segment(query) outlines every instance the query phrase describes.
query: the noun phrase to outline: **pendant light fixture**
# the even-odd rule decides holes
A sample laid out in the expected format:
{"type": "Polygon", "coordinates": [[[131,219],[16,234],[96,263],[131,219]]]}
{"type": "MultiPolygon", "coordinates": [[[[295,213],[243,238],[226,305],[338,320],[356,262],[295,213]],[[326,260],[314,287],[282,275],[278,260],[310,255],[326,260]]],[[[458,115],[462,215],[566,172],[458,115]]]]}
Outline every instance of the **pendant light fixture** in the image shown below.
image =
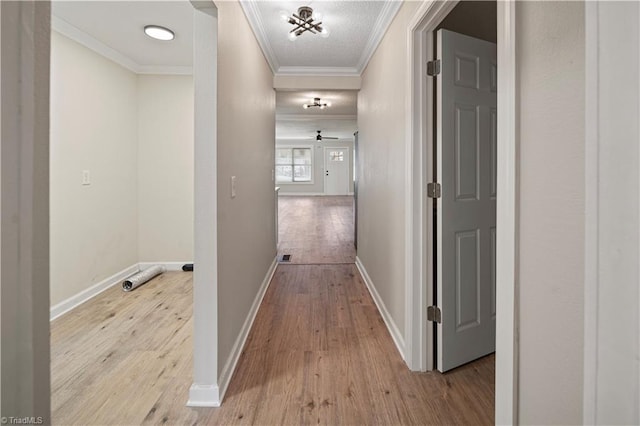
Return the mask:
{"type": "Polygon", "coordinates": [[[311,7],[307,6],[303,6],[298,9],[297,13],[293,13],[290,15],[285,11],[281,11],[280,15],[283,20],[295,27],[289,32],[288,36],[289,40],[294,41],[305,32],[309,32],[313,34],[319,34],[323,37],[329,37],[329,31],[327,27],[322,24],[322,16],[318,13],[313,11],[311,7]]]}
{"type": "Polygon", "coordinates": [[[320,97],[316,97],[311,100],[311,103],[306,104],[308,103],[303,104],[303,108],[305,109],[317,107],[317,108],[324,109],[331,106],[331,102],[322,102],[320,97]]]}

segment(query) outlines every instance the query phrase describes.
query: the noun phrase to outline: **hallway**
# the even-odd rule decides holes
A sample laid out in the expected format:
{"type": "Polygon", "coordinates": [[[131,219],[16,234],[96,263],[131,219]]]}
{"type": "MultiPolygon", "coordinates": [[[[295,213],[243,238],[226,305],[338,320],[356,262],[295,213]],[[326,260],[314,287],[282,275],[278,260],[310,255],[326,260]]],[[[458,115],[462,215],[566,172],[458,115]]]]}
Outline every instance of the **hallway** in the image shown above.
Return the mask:
{"type": "MultiPolygon", "coordinates": [[[[337,264],[296,265],[280,263],[261,306],[221,408],[190,408],[185,406],[192,377],[192,273],[168,272],[133,292],[124,294],[117,285],[52,323],[52,407],[54,424],[225,424],[492,424],[494,417],[494,356],[487,357],[446,374],[410,372],[399,355],[381,317],[354,264],[337,264]]],[[[316,222],[317,229],[337,229],[348,224],[332,224],[333,219],[339,222],[346,216],[308,213],[316,222]]],[[[331,204],[330,200],[314,197],[304,205],[311,208],[314,203],[331,204]]],[[[298,203],[296,212],[301,218],[306,212],[298,203]]]]}

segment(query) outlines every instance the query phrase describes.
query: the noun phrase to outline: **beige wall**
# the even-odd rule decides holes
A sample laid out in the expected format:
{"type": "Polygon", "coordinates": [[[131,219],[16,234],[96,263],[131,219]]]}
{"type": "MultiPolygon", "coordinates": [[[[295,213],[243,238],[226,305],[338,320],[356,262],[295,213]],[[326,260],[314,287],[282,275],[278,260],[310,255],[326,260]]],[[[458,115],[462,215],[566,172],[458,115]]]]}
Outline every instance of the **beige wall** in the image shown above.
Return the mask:
{"type": "MultiPolygon", "coordinates": [[[[520,368],[519,399],[520,421],[524,424],[576,424],[582,422],[584,251],[584,5],[577,2],[518,2],[517,24],[519,93],[521,97],[520,112],[520,247],[520,368]]],[[[404,331],[404,193],[405,141],[405,48],[407,22],[419,4],[406,2],[403,6],[364,73],[358,104],[358,120],[360,136],[359,229],[358,254],[396,324],[404,331]]]]}
{"type": "Polygon", "coordinates": [[[273,89],[273,76],[238,2],[216,2],[218,9],[218,170],[218,313],[218,372],[220,373],[228,359],[260,286],[276,255],[275,228],[275,195],[272,175],[275,159],[275,93],[273,89]],[[237,196],[231,199],[230,192],[230,176],[237,176],[237,196]]]}
{"type": "Polygon", "coordinates": [[[193,137],[194,111],[193,77],[189,76],[170,76],[138,75],[138,206],[139,254],[138,258],[140,262],[152,262],[193,261],[193,237],[194,141],[193,137]]]}
{"type": "Polygon", "coordinates": [[[520,420],[522,424],[578,424],[582,422],[584,257],[584,115],[585,111],[584,4],[577,2],[520,2],[517,6],[517,63],[520,99],[520,249],[520,369],[519,398],[520,420]]]}
{"type": "Polygon", "coordinates": [[[406,160],[405,144],[406,134],[406,80],[408,76],[407,63],[407,30],[408,24],[420,3],[416,2],[405,2],[396,16],[382,41],[362,75],[362,87],[358,97],[359,155],[358,164],[359,175],[358,186],[358,256],[369,275],[397,327],[404,335],[405,315],[405,199],[408,195],[405,188],[406,160]]]}
{"type": "Polygon", "coordinates": [[[138,256],[137,154],[136,75],[54,31],[52,35],[51,82],[50,189],[51,304],[54,305],[68,298],[137,262],[138,256]],[[90,170],[91,186],[81,186],[82,170],[90,170]]]}
{"type": "Polygon", "coordinates": [[[0,2],[2,18],[1,31],[1,96],[0,119],[2,130],[0,135],[1,155],[1,245],[0,259],[2,304],[1,333],[1,388],[0,415],[5,423],[15,423],[27,416],[42,416],[42,424],[51,424],[49,320],[48,316],[49,294],[49,68],[50,39],[49,20],[51,15],[50,2],[0,2]]]}

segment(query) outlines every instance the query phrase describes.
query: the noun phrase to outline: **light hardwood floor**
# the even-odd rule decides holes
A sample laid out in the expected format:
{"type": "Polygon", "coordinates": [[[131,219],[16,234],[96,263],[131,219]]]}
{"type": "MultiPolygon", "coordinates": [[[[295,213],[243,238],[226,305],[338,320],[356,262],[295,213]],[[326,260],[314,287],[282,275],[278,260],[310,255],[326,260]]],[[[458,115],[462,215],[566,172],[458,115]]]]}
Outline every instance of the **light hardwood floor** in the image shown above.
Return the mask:
{"type": "Polygon", "coordinates": [[[105,425],[166,424],[175,425],[220,424],[274,425],[285,424],[493,424],[494,376],[494,357],[490,356],[447,373],[413,373],[406,368],[357,270],[352,263],[307,265],[280,264],[263,301],[221,408],[190,408],[185,406],[192,379],[192,273],[167,272],[131,293],[125,293],[115,286],[51,323],[52,357],[52,407],[54,424],[105,425]]]}
{"type": "Polygon", "coordinates": [[[330,196],[322,197],[280,196],[278,200],[279,212],[279,232],[278,253],[279,259],[285,254],[291,254],[290,264],[320,264],[351,263],[355,262],[353,206],[354,200],[353,196],[330,196]]]}

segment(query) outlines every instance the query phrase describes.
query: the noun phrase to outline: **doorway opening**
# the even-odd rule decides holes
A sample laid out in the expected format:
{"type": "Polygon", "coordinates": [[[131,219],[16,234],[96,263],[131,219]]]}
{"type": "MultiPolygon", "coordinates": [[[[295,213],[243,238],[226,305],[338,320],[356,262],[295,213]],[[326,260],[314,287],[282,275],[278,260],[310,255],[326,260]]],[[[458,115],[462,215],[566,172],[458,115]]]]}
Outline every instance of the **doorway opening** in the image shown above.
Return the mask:
{"type": "MultiPolygon", "coordinates": [[[[89,2],[57,2],[53,8],[52,48],[51,217],[51,262],[52,318],[74,308],[74,312],[52,324],[52,403],[54,419],[79,419],[81,414],[88,424],[99,411],[87,409],[86,395],[108,395],[101,388],[121,375],[121,365],[126,363],[143,378],[149,378],[148,360],[132,356],[137,351],[152,351],[163,319],[174,318],[175,334],[192,335],[193,288],[202,295],[202,282],[212,283],[204,269],[193,286],[192,274],[183,272],[182,266],[194,261],[195,252],[210,259],[211,233],[204,232],[194,237],[194,204],[210,201],[211,181],[202,179],[202,170],[216,170],[215,158],[201,148],[215,151],[216,123],[208,117],[216,108],[215,96],[203,103],[202,96],[215,90],[216,54],[197,46],[194,55],[193,34],[201,27],[215,27],[214,3],[149,3],[141,5],[126,1],[113,6],[89,2]],[[158,42],[145,37],[135,21],[161,19],[178,35],[179,43],[158,48],[158,42]],[[152,265],[162,265],[166,272],[124,298],[119,285],[122,279],[152,265]],[[125,46],[105,27],[115,21],[132,37],[125,46]],[[71,270],[91,275],[71,277],[94,286],[69,288],[71,270]],[[67,368],[72,356],[80,356],[82,372],[67,368]],[[196,118],[204,109],[208,112],[206,121],[196,118]],[[193,197],[198,187],[205,196],[193,197]],[[159,307],[153,311],[144,309],[149,304],[159,307]]],[[[203,356],[206,360],[205,367],[196,368],[195,375],[218,368],[200,349],[202,336],[195,332],[196,350],[182,341],[183,357],[172,365],[191,370],[203,356]]],[[[125,406],[113,398],[99,410],[104,414],[119,413],[112,406],[125,406]]],[[[215,215],[215,204],[208,203],[199,213],[208,218],[215,215]]],[[[188,374],[180,384],[186,400],[191,378],[188,374]]],[[[212,318],[200,317],[210,325],[218,321],[213,308],[212,318]]],[[[129,414],[119,411],[121,421],[129,414]]],[[[202,222],[195,227],[203,232],[202,222]]],[[[122,389],[123,395],[132,393],[122,389]]]]}
{"type": "Polygon", "coordinates": [[[278,260],[290,264],[334,264],[355,262],[355,232],[354,207],[355,154],[354,143],[356,127],[357,90],[278,90],[276,94],[276,133],[274,173],[276,189],[277,211],[278,260]]]}
{"type": "MultiPolygon", "coordinates": [[[[406,282],[406,362],[412,370],[422,371],[434,369],[433,330],[427,319],[427,306],[434,306],[436,302],[432,293],[434,262],[429,254],[434,237],[433,199],[426,197],[428,182],[433,182],[434,119],[433,115],[435,91],[431,79],[427,77],[427,62],[434,58],[434,31],[459,2],[429,2],[420,6],[408,29],[411,77],[408,87],[410,109],[409,134],[407,148],[412,154],[408,183],[410,196],[407,202],[407,258],[406,269],[408,278],[406,282]]],[[[496,311],[500,313],[496,318],[496,350],[501,362],[495,366],[496,378],[495,410],[497,423],[517,423],[517,341],[515,331],[517,325],[516,232],[517,164],[515,49],[515,5],[509,2],[497,2],[496,12],[497,34],[497,64],[500,71],[497,76],[498,113],[501,118],[497,125],[497,171],[498,175],[496,216],[498,225],[496,235],[496,311]]]]}
{"type": "Polygon", "coordinates": [[[435,29],[433,38],[435,57],[428,70],[434,85],[434,105],[433,184],[429,196],[434,200],[433,235],[433,298],[436,302],[431,310],[438,315],[433,320],[435,368],[443,372],[479,358],[495,351],[495,287],[497,152],[497,60],[496,56],[497,28],[496,2],[491,1],[473,2],[461,0],[435,29]]]}

